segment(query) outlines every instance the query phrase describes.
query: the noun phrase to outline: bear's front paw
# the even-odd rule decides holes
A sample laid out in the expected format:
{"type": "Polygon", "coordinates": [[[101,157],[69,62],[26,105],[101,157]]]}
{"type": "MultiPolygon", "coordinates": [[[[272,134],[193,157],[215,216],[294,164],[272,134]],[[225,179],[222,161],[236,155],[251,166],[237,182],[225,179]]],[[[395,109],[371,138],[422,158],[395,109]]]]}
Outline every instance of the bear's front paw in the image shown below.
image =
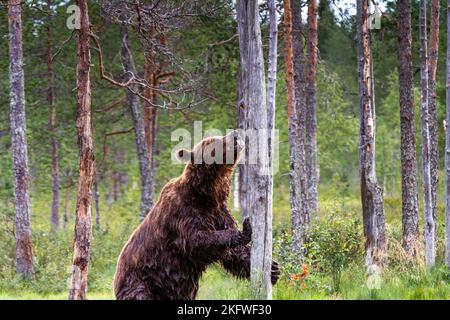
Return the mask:
{"type": "Polygon", "coordinates": [[[281,272],[281,270],[278,263],[275,261],[272,262],[271,275],[271,279],[272,285],[275,285],[277,282],[280,276],[281,272]]]}
{"type": "Polygon", "coordinates": [[[250,220],[249,218],[246,218],[243,223],[243,230],[241,233],[240,240],[243,245],[247,244],[251,241],[252,235],[252,229],[251,225],[250,220]]]}

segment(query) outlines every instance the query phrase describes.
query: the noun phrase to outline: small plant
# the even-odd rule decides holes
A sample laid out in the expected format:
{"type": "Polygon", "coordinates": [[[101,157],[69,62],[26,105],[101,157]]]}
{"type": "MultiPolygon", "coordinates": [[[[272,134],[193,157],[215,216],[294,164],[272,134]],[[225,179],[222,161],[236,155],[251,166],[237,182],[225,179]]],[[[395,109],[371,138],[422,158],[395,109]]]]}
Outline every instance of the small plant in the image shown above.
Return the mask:
{"type": "Polygon", "coordinates": [[[311,270],[331,276],[333,291],[338,292],[340,288],[340,281],[342,271],[353,262],[357,262],[361,260],[363,256],[362,238],[359,221],[339,213],[334,212],[325,219],[315,221],[308,230],[302,247],[303,261],[298,261],[296,253],[292,249],[292,238],[288,232],[283,232],[276,236],[274,243],[275,252],[281,261],[282,273],[292,275],[295,279],[305,271],[304,266],[309,265],[311,270]]]}

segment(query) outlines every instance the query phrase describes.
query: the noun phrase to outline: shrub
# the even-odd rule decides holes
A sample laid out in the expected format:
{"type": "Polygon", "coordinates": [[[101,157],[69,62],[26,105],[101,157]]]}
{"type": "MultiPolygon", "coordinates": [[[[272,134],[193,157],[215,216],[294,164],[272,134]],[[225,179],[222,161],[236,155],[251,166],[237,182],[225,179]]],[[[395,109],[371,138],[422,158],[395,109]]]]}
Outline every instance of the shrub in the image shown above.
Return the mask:
{"type": "Polygon", "coordinates": [[[325,219],[314,221],[306,234],[301,254],[303,262],[297,259],[298,253],[293,252],[292,247],[292,239],[289,233],[285,231],[275,236],[274,244],[275,255],[280,259],[283,275],[288,276],[301,272],[302,263],[308,264],[312,274],[315,272],[330,275],[332,279],[332,286],[334,291],[339,291],[340,286],[341,272],[353,262],[362,262],[363,252],[362,238],[359,220],[334,212],[325,219]]]}

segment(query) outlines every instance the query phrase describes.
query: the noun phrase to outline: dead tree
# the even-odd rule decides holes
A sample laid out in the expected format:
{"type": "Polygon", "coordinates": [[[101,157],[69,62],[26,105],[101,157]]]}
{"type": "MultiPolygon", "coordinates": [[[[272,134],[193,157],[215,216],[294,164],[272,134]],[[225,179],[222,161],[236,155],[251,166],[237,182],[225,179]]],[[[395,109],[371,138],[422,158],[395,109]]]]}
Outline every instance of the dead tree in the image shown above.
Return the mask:
{"type": "Polygon", "coordinates": [[[273,179],[274,169],[275,135],[275,125],[276,103],[276,86],[277,64],[277,54],[278,32],[278,27],[276,7],[276,0],[268,0],[269,20],[269,45],[268,68],[267,97],[268,121],[268,128],[269,132],[268,147],[269,152],[268,157],[269,165],[270,185],[268,189],[268,207],[273,209],[273,179]]]}
{"type": "Polygon", "coordinates": [[[34,277],[33,258],[33,253],[31,229],[30,214],[31,208],[29,194],[29,181],[28,156],[26,132],[25,98],[24,89],[23,51],[22,44],[22,20],[21,15],[22,9],[20,0],[8,0],[9,47],[9,68],[10,90],[10,124],[13,165],[14,191],[14,205],[15,209],[14,214],[16,245],[16,270],[24,278],[34,277]]]}
{"type": "Polygon", "coordinates": [[[77,88],[76,102],[77,108],[76,124],[79,153],[79,174],[76,210],[75,233],[71,283],[69,291],[69,300],[86,300],[88,273],[88,268],[90,257],[90,244],[92,233],[92,224],[91,220],[92,208],[92,189],[94,181],[95,168],[94,167],[94,150],[91,119],[91,91],[90,74],[91,58],[89,45],[90,41],[90,26],[87,0],[76,0],[80,11],[80,28],[77,32],[77,42],[76,46],[77,58],[76,74],[77,88]]]}
{"type": "Polygon", "coordinates": [[[247,114],[248,128],[257,134],[251,137],[252,142],[257,142],[257,149],[250,150],[250,155],[247,166],[247,203],[252,226],[251,267],[250,275],[253,299],[271,299],[272,295],[271,275],[272,255],[272,209],[267,198],[271,184],[272,177],[269,173],[269,154],[266,134],[268,127],[268,120],[265,75],[261,33],[259,21],[259,7],[256,1],[248,0],[238,0],[238,9],[245,9],[247,29],[241,28],[237,29],[247,33],[248,45],[248,52],[241,52],[248,73],[246,79],[246,93],[244,97],[244,106],[249,109],[247,114]],[[257,160],[254,165],[250,159],[257,160]]]}
{"type": "Polygon", "coordinates": [[[359,92],[360,114],[360,143],[359,147],[360,159],[361,195],[364,228],[366,257],[366,265],[368,271],[373,270],[373,266],[382,266],[386,255],[385,222],[382,189],[378,186],[377,182],[375,166],[375,109],[373,95],[373,87],[371,73],[372,65],[371,56],[370,36],[368,19],[369,15],[369,0],[362,0],[357,2],[357,28],[358,50],[358,72],[359,92]]]}

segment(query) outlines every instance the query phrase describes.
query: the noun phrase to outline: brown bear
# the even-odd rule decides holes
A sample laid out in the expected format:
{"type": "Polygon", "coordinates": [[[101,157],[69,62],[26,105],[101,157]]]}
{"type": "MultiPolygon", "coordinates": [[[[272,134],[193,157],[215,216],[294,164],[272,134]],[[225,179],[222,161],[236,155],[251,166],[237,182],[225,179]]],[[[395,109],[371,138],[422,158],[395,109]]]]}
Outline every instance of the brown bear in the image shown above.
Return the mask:
{"type": "MultiPolygon", "coordinates": [[[[114,291],[117,299],[124,300],[195,299],[198,289],[199,278],[209,265],[217,261],[232,275],[242,278],[250,278],[250,253],[251,227],[248,218],[244,221],[242,233],[238,230],[237,225],[227,206],[232,172],[244,145],[237,131],[224,136],[206,138],[194,147],[192,151],[181,150],[177,153],[179,158],[184,159],[187,163],[182,175],[169,181],[162,190],[158,201],[143,221],[133,233],[123,248],[118,261],[114,282],[114,291]],[[211,157],[215,158],[216,154],[223,153],[222,161],[211,161],[211,157]],[[231,151],[231,162],[228,157],[231,151]],[[209,157],[205,156],[209,149],[209,157]]],[[[281,272],[275,260],[272,265],[272,283],[275,284],[281,272]]]]}

